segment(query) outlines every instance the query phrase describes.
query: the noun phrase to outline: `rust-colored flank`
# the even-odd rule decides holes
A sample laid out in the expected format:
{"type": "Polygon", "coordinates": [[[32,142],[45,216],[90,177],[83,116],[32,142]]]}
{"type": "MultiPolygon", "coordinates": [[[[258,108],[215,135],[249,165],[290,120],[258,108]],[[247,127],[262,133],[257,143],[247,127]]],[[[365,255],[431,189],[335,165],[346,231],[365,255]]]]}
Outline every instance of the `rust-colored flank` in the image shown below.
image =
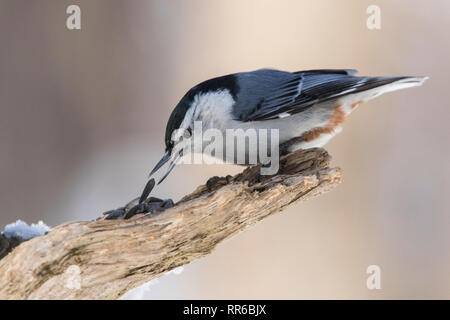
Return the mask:
{"type": "Polygon", "coordinates": [[[302,134],[301,139],[306,142],[312,141],[320,137],[321,134],[328,134],[333,133],[336,128],[343,122],[344,122],[345,117],[345,113],[342,109],[342,105],[339,105],[335,107],[328,123],[325,127],[321,127],[315,128],[302,134]]]}
{"type": "Polygon", "coordinates": [[[353,109],[357,107],[359,105],[365,102],[364,100],[360,100],[356,102],[351,104],[351,108],[353,109]]]}

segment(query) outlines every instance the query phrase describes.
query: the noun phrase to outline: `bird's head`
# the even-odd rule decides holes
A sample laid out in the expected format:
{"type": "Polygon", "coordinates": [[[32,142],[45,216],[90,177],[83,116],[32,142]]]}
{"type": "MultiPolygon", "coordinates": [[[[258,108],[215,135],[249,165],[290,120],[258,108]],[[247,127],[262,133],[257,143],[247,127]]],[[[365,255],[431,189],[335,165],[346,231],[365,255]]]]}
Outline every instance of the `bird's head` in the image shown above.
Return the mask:
{"type": "Polygon", "coordinates": [[[203,82],[197,85],[188,91],[180,101],[172,112],[167,124],[165,136],[165,141],[166,149],[162,158],[157,164],[150,174],[150,176],[163,166],[167,162],[171,160],[169,167],[164,175],[158,183],[159,184],[165,179],[181,158],[191,152],[192,136],[194,126],[194,122],[202,118],[201,115],[197,115],[196,108],[197,105],[205,105],[202,101],[202,96],[227,90],[234,96],[239,89],[237,84],[235,75],[229,75],[211,79],[203,82]]]}
{"type": "Polygon", "coordinates": [[[193,114],[194,108],[192,108],[192,100],[189,91],[181,100],[172,112],[167,123],[165,135],[165,152],[163,156],[151,172],[149,176],[153,175],[157,171],[166,163],[170,160],[169,166],[166,172],[159,181],[158,184],[164,180],[183,156],[187,154],[190,150],[193,124],[193,114]]]}

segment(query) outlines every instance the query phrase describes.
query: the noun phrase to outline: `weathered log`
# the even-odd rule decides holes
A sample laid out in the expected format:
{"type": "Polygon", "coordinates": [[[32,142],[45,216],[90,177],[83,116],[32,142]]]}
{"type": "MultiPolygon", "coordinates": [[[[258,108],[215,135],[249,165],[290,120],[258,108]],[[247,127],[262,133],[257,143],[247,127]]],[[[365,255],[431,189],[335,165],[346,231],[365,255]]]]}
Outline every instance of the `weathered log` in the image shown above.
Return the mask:
{"type": "Polygon", "coordinates": [[[0,261],[0,299],[116,299],[127,291],[160,276],[166,272],[209,254],[218,243],[262,219],[285,208],[290,205],[328,191],[341,181],[341,169],[329,167],[330,157],[324,149],[310,149],[293,153],[280,158],[280,171],[274,176],[260,176],[258,166],[248,168],[238,175],[199,187],[180,201],[172,208],[151,216],[136,216],[129,220],[99,220],[87,222],[73,222],[60,225],[47,234],[22,243],[0,261]]]}

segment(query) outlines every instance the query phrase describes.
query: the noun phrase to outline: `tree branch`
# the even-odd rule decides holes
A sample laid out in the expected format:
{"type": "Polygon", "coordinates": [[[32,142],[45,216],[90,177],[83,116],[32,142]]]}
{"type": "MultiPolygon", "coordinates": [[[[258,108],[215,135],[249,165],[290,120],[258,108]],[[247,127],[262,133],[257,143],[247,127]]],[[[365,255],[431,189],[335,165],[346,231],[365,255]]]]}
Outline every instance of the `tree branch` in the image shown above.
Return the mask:
{"type": "Polygon", "coordinates": [[[220,180],[209,186],[201,186],[180,201],[172,208],[151,216],[136,216],[129,220],[99,220],[88,222],[73,222],[60,225],[47,234],[22,243],[0,261],[0,299],[116,299],[127,291],[160,276],[166,272],[209,254],[218,243],[262,219],[285,208],[291,204],[328,191],[341,181],[341,169],[329,167],[330,157],[324,149],[309,149],[290,154],[280,159],[280,170],[276,176],[263,176],[259,175],[259,166],[247,168],[241,173],[227,180],[220,180]]]}

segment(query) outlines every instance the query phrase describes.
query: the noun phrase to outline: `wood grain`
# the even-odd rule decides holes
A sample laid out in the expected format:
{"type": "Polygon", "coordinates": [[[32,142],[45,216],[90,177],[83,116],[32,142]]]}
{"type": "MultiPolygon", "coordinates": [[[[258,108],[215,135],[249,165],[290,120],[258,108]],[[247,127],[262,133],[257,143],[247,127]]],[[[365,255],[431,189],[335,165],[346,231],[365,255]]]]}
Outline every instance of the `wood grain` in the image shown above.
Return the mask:
{"type": "Polygon", "coordinates": [[[328,191],[341,182],[341,169],[329,167],[330,157],[324,149],[310,149],[293,153],[281,158],[279,173],[273,176],[260,176],[258,166],[247,168],[241,173],[227,180],[221,180],[210,186],[203,185],[177,203],[173,208],[152,216],[136,216],[129,220],[114,221],[101,219],[88,222],[73,222],[60,225],[47,234],[22,243],[0,261],[0,299],[116,299],[129,290],[160,276],[166,272],[209,254],[217,244],[272,214],[279,212],[288,206],[328,191]]]}

